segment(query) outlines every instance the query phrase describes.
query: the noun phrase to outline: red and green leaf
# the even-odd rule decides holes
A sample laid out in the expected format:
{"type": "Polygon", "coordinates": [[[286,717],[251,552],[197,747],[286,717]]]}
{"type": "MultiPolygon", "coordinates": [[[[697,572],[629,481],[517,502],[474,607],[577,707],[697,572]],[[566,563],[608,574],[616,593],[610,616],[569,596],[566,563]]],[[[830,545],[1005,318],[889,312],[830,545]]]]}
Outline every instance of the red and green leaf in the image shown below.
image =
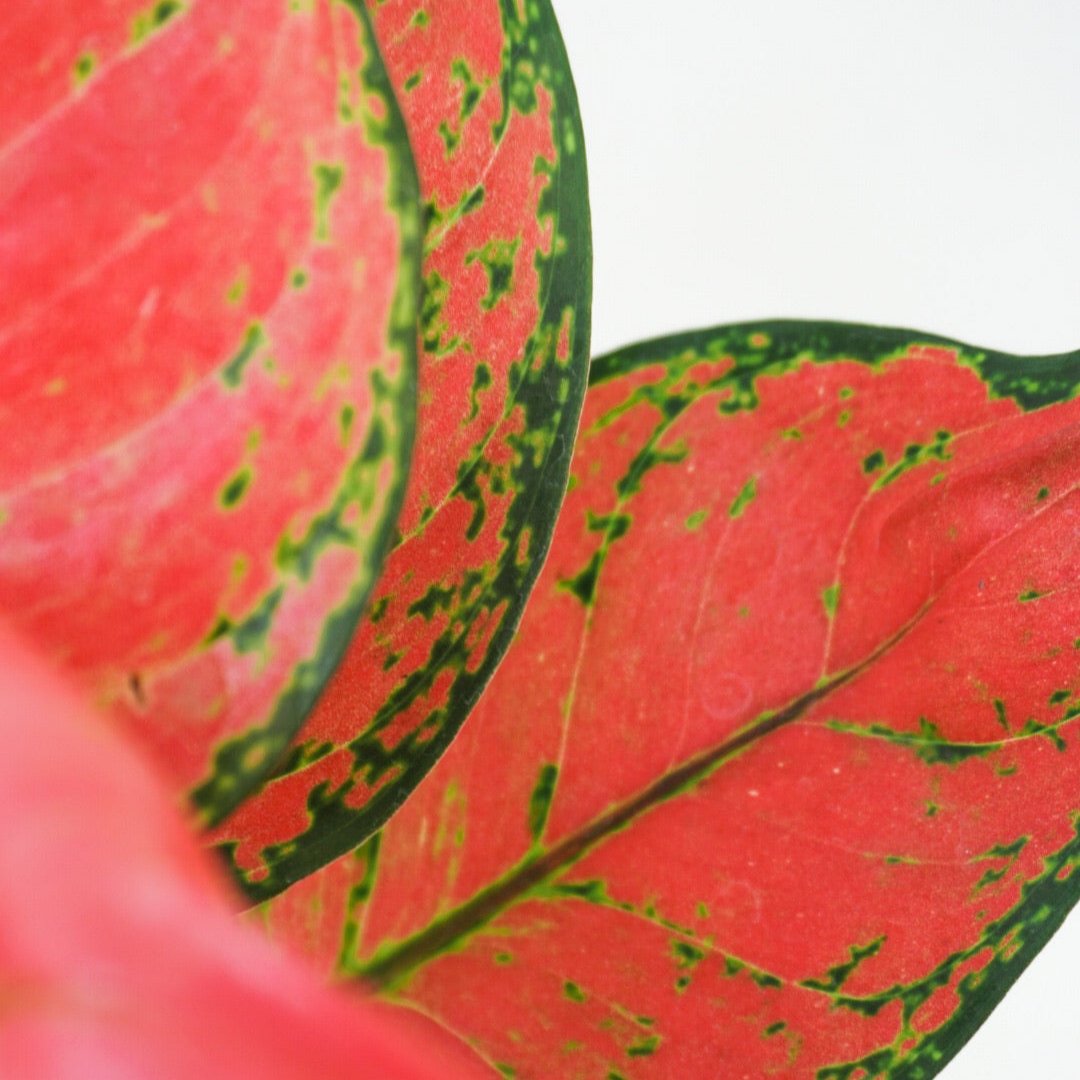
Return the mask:
{"type": "Polygon", "coordinates": [[[0,246],[0,443],[0,607],[167,768],[209,821],[222,817],[278,760],[346,646],[378,570],[402,499],[415,410],[415,323],[420,251],[416,180],[404,130],[363,11],[339,0],[231,4],[96,2],[10,6],[0,22],[5,64],[0,76],[0,183],[4,204],[0,246]]]}
{"type": "Polygon", "coordinates": [[[517,640],[463,733],[383,834],[265,907],[267,925],[342,972],[370,981],[462,1034],[509,1076],[928,1078],[955,1053],[1062,920],[1080,890],[1080,585],[1080,355],[1020,360],[905,331],[781,322],[722,328],[638,346],[595,362],[565,512],[517,640]]]}
{"type": "Polygon", "coordinates": [[[193,1077],[279,1078],[370,1076],[418,1080],[481,1075],[482,1067],[469,1050],[417,1014],[325,987],[313,972],[237,924],[217,870],[178,815],[169,791],[125,743],[93,716],[51,670],[0,627],[0,784],[7,812],[0,850],[0,1073],[8,1080],[112,1080],[123,1077],[188,1080],[193,1077]]]}
{"type": "Polygon", "coordinates": [[[586,378],[589,320],[590,244],[582,139],[573,88],[562,43],[547,1],[517,5],[488,0],[408,0],[371,5],[373,22],[414,146],[428,221],[424,267],[418,436],[397,548],[391,553],[370,610],[337,674],[273,779],[214,835],[252,896],[266,897],[356,845],[385,822],[451,741],[506,649],[548,545],[564,489],[586,378]]]}

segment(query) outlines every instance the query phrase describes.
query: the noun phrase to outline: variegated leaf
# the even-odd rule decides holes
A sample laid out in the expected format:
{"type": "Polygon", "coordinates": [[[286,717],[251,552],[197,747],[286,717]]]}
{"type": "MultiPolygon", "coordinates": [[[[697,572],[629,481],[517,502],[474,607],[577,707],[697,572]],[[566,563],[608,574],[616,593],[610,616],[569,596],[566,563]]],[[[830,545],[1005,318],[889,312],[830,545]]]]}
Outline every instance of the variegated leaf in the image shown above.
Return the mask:
{"type": "Polygon", "coordinates": [[[81,682],[89,697],[154,754],[209,821],[222,817],[278,759],[343,652],[376,575],[402,498],[414,414],[416,305],[420,238],[416,183],[404,131],[362,8],[340,1],[50,3],[9,6],[0,18],[0,284],[0,609],[81,682]]]}
{"type": "Polygon", "coordinates": [[[516,4],[486,0],[403,0],[370,5],[375,29],[402,106],[415,152],[428,219],[424,267],[418,438],[398,540],[357,637],[313,715],[272,780],[214,835],[252,897],[270,895],[355,845],[384,823],[451,741],[509,643],[547,547],[561,501],[584,388],[589,332],[590,246],[582,137],[566,58],[548,0],[516,4]]]}
{"type": "Polygon", "coordinates": [[[330,989],[293,957],[282,955],[235,921],[225,883],[172,804],[171,792],[123,740],[92,715],[56,674],[0,625],[0,784],[8,817],[0,841],[0,1068],[4,1080],[188,1080],[199,1078],[308,1080],[368,1076],[386,1080],[438,1080],[487,1074],[472,1052],[413,1012],[330,989]]]}
{"type": "Polygon", "coordinates": [[[517,640],[462,735],[386,831],[265,907],[266,923],[337,971],[370,981],[464,1034],[508,1076],[638,1078],[760,1076],[849,1080],[932,1077],[951,1058],[1057,927],[1080,892],[1080,585],[1080,354],[1023,360],[907,332],[814,323],[727,327],[641,345],[595,362],[566,508],[517,640]]]}

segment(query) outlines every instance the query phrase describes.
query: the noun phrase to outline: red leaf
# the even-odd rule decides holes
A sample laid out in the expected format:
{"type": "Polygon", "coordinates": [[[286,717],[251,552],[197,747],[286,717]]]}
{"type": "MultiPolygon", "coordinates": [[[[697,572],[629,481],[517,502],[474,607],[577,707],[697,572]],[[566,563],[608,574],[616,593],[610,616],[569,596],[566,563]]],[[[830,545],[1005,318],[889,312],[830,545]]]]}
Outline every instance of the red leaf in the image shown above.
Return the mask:
{"type": "Polygon", "coordinates": [[[163,763],[211,821],[225,813],[279,757],[344,648],[378,568],[401,499],[413,420],[414,326],[419,241],[414,176],[403,129],[363,19],[343,4],[95,2],[8,6],[0,22],[7,61],[0,76],[0,183],[5,202],[0,244],[0,442],[0,605],[163,763]]]}
{"type": "Polygon", "coordinates": [[[189,1080],[193,1077],[272,1078],[366,1076],[439,1079],[487,1074],[472,1055],[407,1011],[359,1000],[321,985],[314,974],[236,923],[222,887],[155,776],[32,655],[0,627],[0,785],[8,812],[0,845],[0,1073],[11,1080],[114,1080],[119,1077],[189,1080]]]}
{"type": "Polygon", "coordinates": [[[368,5],[414,145],[428,216],[422,309],[419,433],[401,525],[402,538],[387,563],[368,616],[340,669],[272,781],[215,834],[252,897],[267,896],[354,846],[385,822],[448,745],[506,649],[549,542],[561,500],[585,382],[588,352],[590,251],[582,140],[567,62],[548,2],[518,6],[489,0],[407,1],[368,5]]]}
{"type": "Polygon", "coordinates": [[[380,838],[268,906],[270,925],[317,956],[417,1003],[516,1076],[692,1077],[781,1075],[826,1080],[932,1076],[954,1054],[1064,917],[1080,886],[1080,754],[1073,720],[1080,711],[1080,356],[1019,360],[905,332],[817,323],[725,328],[641,345],[595,363],[567,505],[517,641],[460,738],[380,838]]]}

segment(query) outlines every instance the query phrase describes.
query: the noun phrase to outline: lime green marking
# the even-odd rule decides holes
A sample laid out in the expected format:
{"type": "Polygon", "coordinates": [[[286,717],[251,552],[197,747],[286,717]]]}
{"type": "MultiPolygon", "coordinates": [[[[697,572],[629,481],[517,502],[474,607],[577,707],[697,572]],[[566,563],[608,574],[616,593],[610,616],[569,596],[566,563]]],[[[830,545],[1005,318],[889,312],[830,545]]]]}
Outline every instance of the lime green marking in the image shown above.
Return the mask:
{"type": "Polygon", "coordinates": [[[409,92],[415,89],[422,82],[422,72],[418,71],[407,77],[403,84],[404,92],[409,92]]]}
{"type": "Polygon", "coordinates": [[[676,992],[681,994],[687,989],[691,982],[691,974],[693,970],[705,957],[705,952],[689,942],[679,939],[672,939],[671,944],[671,950],[676,962],[677,969],[680,973],[675,982],[676,992]]]}
{"type": "Polygon", "coordinates": [[[451,64],[451,77],[463,84],[463,91],[459,113],[459,117],[462,124],[470,117],[475,110],[482,95],[482,89],[480,83],[476,81],[465,59],[458,57],[451,64]]]}
{"type": "Polygon", "coordinates": [[[709,514],[708,508],[703,508],[692,513],[686,518],[685,525],[688,530],[693,531],[698,530],[707,518],[709,514]]]}
{"type": "Polygon", "coordinates": [[[948,461],[952,457],[949,446],[952,436],[948,431],[938,430],[935,434],[933,440],[927,444],[913,443],[907,445],[900,460],[874,482],[874,490],[880,490],[891,483],[910,470],[931,460],[948,461]]]}
{"type": "Polygon", "coordinates": [[[313,165],[313,174],[315,182],[315,239],[320,242],[328,242],[330,238],[329,221],[329,210],[331,201],[342,185],[344,178],[344,165],[321,162],[313,165]]]}
{"type": "Polygon", "coordinates": [[[1044,735],[1060,752],[1064,752],[1068,747],[1057,729],[1058,724],[1043,724],[1030,717],[1020,732],[1024,735],[1044,735]]]}
{"type": "Polygon", "coordinates": [[[355,420],[355,407],[351,404],[345,404],[342,408],[339,415],[339,420],[343,444],[348,445],[355,420]]]}
{"type": "Polygon", "coordinates": [[[450,283],[436,271],[432,271],[423,279],[422,300],[419,321],[423,351],[436,356],[443,356],[455,350],[460,345],[460,337],[450,334],[448,321],[443,313],[444,308],[449,298],[450,290],[450,283]]]}
{"type": "Polygon", "coordinates": [[[245,466],[228,480],[221,492],[220,501],[222,507],[228,510],[234,509],[240,502],[249,488],[254,476],[250,466],[245,466]]]}
{"type": "Polygon", "coordinates": [[[97,58],[93,52],[88,51],[83,53],[77,58],[73,67],[72,79],[75,86],[80,87],[90,78],[97,66],[97,58]]]}
{"type": "Polygon", "coordinates": [[[496,238],[489,241],[482,247],[468,253],[465,258],[465,265],[480,263],[488,277],[488,292],[481,300],[481,306],[486,310],[490,310],[511,290],[514,263],[515,257],[520,245],[520,238],[505,240],[496,238]]]}
{"type": "Polygon", "coordinates": [[[985,851],[973,857],[971,861],[977,861],[1006,858],[1014,861],[1022,852],[1031,839],[1030,835],[1022,835],[1009,844],[995,844],[985,851]]]}
{"type": "Polygon", "coordinates": [[[739,518],[756,496],[757,492],[755,477],[751,477],[743,487],[732,503],[729,509],[729,517],[733,519],[739,518]]]}
{"type": "Polygon", "coordinates": [[[1001,868],[986,870],[972,888],[972,896],[976,895],[988,886],[1002,880],[1006,875],[1008,868],[1001,868]]]}
{"type": "Polygon", "coordinates": [[[552,763],[548,763],[541,766],[536,784],[530,798],[528,817],[530,834],[535,842],[539,840],[548,818],[558,776],[558,766],[552,763]]]}
{"type": "Polygon", "coordinates": [[[439,125],[438,132],[443,142],[445,150],[446,157],[450,159],[460,142],[460,134],[452,130],[448,121],[444,120],[439,125]]]}
{"type": "Polygon", "coordinates": [[[849,386],[843,386],[838,391],[838,398],[841,400],[848,400],[853,396],[855,392],[853,388],[849,386]]]}
{"type": "Polygon", "coordinates": [[[505,951],[498,951],[493,956],[493,962],[498,965],[502,966],[506,966],[512,963],[514,958],[512,953],[505,951]]]}
{"type": "Polygon", "coordinates": [[[1028,589],[1020,594],[1018,598],[1019,602],[1024,603],[1030,602],[1041,598],[1047,594],[1034,589],[1028,589]]]}
{"type": "Polygon", "coordinates": [[[465,124],[477,108],[483,93],[483,86],[474,77],[465,59],[457,56],[451,63],[450,79],[463,85],[458,115],[455,126],[445,119],[439,124],[438,132],[444,144],[447,159],[451,156],[460,144],[465,124]]]}
{"type": "Polygon", "coordinates": [[[822,590],[822,600],[827,616],[831,619],[835,617],[838,607],[840,592],[840,583],[835,583],[822,590]]]}
{"type": "Polygon", "coordinates": [[[308,273],[303,268],[297,268],[292,273],[290,277],[290,284],[293,289],[301,289],[308,283],[309,277],[308,273]]]}
{"type": "Polygon", "coordinates": [[[633,1057],[648,1056],[653,1054],[659,1046],[661,1041],[660,1037],[654,1034],[639,1040],[627,1047],[626,1052],[628,1056],[633,1057]]]}
{"type": "Polygon", "coordinates": [[[227,618],[220,619],[209,640],[213,640],[226,635],[231,636],[235,650],[243,654],[261,649],[265,644],[276,611],[284,595],[284,587],[278,586],[263,599],[246,619],[237,624],[232,624],[227,618]]]}
{"type": "Polygon", "coordinates": [[[476,364],[472,385],[470,389],[470,410],[463,423],[468,424],[475,420],[479,414],[480,404],[480,395],[492,386],[493,380],[489,365],[481,361],[476,364]]]}
{"type": "Polygon", "coordinates": [[[890,854],[885,856],[883,860],[887,865],[919,865],[919,860],[911,856],[905,855],[890,854]]]}
{"type": "Polygon", "coordinates": [[[616,484],[616,492],[620,499],[625,500],[640,490],[642,481],[646,474],[656,467],[667,464],[678,464],[685,460],[689,453],[688,447],[681,441],[668,449],[653,443],[649,444],[634,457],[626,473],[616,484]]]}
{"type": "Polygon", "coordinates": [[[822,979],[805,979],[799,984],[808,988],[831,992],[838,991],[864,961],[873,957],[878,953],[887,939],[883,934],[864,945],[856,945],[849,948],[849,959],[829,969],[822,979]]]}
{"type": "MultiPolygon", "coordinates": [[[[954,742],[945,738],[936,724],[925,716],[920,716],[918,732],[898,731],[883,724],[875,723],[865,726],[834,720],[826,721],[826,726],[833,730],[864,737],[881,739],[911,749],[925,764],[955,766],[971,758],[989,755],[1001,743],[987,742],[954,742]]],[[[1044,733],[1041,727],[1037,733],[1044,733]]]]}
{"type": "Polygon", "coordinates": [[[430,21],[430,16],[426,10],[420,9],[415,12],[410,21],[411,25],[418,28],[426,27],[430,21]]]}
{"type": "Polygon", "coordinates": [[[239,386],[242,380],[244,370],[259,348],[266,343],[267,339],[261,324],[257,322],[253,322],[247,327],[242,345],[221,371],[221,378],[228,387],[235,388],[239,386]]]}
{"type": "Polygon", "coordinates": [[[869,474],[884,468],[886,463],[886,459],[883,451],[879,449],[874,451],[865,458],[862,463],[862,469],[864,473],[869,474]]]}
{"type": "Polygon", "coordinates": [[[676,939],[671,944],[672,951],[678,962],[678,967],[683,968],[696,966],[705,956],[704,952],[688,942],[676,939]]]}
{"type": "Polygon", "coordinates": [[[850,410],[843,410],[838,414],[837,421],[837,427],[845,427],[850,421],[852,417],[852,414],[850,410]]]}
{"type": "Polygon", "coordinates": [[[1009,726],[1004,702],[1000,698],[995,698],[992,703],[994,708],[997,721],[1004,731],[1009,732],[1009,726]]]}
{"type": "Polygon", "coordinates": [[[241,270],[238,276],[229,286],[226,292],[226,302],[231,306],[235,306],[242,302],[247,292],[249,281],[249,269],[246,265],[241,270]]]}
{"type": "Polygon", "coordinates": [[[578,574],[571,578],[559,580],[558,587],[575,595],[585,607],[591,605],[595,597],[599,573],[603,560],[603,554],[602,549],[595,552],[588,563],[578,574]]]}
{"type": "Polygon", "coordinates": [[[1036,501],[1043,501],[1049,496],[1050,492],[1049,488],[1044,486],[1040,488],[1036,496],[1036,501]]]}
{"type": "Polygon", "coordinates": [[[587,996],[581,988],[575,983],[571,981],[564,982],[563,991],[564,995],[567,999],[576,1003],[583,1003],[587,1000],[587,996]]]}
{"type": "Polygon", "coordinates": [[[563,129],[563,149],[566,154],[571,155],[577,153],[577,140],[573,124],[570,118],[564,118],[563,129]]]}
{"type": "Polygon", "coordinates": [[[625,536],[632,523],[632,517],[628,514],[615,513],[598,515],[590,510],[585,513],[588,531],[603,533],[609,542],[613,542],[625,536]]]}
{"type": "Polygon", "coordinates": [[[136,14],[132,22],[131,43],[136,46],[159,29],[175,16],[184,10],[185,4],[176,0],[160,0],[150,8],[136,14]]]}
{"type": "Polygon", "coordinates": [[[460,216],[464,217],[467,214],[476,210],[483,205],[485,197],[485,188],[481,185],[477,185],[462,199],[461,203],[460,216]]]}
{"type": "Polygon", "coordinates": [[[802,439],[803,435],[801,429],[796,427],[792,427],[781,432],[782,439],[790,441],[798,441],[802,439]]]}

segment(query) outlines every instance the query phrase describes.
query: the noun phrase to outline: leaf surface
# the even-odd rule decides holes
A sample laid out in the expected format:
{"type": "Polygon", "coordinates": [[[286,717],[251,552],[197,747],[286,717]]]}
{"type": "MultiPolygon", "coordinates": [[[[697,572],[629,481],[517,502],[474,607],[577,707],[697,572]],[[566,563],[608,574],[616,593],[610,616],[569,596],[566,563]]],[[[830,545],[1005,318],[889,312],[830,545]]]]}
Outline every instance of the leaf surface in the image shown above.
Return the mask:
{"type": "Polygon", "coordinates": [[[508,644],[548,545],[563,493],[586,378],[589,327],[590,239],[581,130],[566,57],[548,1],[510,4],[487,0],[371,4],[374,25],[414,146],[427,217],[421,340],[418,435],[397,547],[390,555],[367,617],[341,666],[282,766],[268,784],[213,836],[252,897],[268,896],[356,845],[385,822],[451,741],[508,644]]]}
{"type": "Polygon", "coordinates": [[[11,6],[0,23],[7,63],[0,77],[0,189],[5,199],[0,244],[0,444],[0,606],[165,766],[209,821],[224,815],[279,757],[342,653],[373,582],[401,502],[415,410],[415,322],[420,246],[416,181],[405,135],[363,12],[343,2],[95,3],[11,6]]]}
{"type": "Polygon", "coordinates": [[[1080,745],[1080,399],[1080,355],[1018,360],[905,331],[822,324],[781,323],[721,328],[641,345],[595,362],[565,510],[517,640],[461,736],[382,835],[265,907],[267,925],[325,962],[418,1006],[470,1040],[509,1077],[791,1076],[835,1080],[932,1076],[955,1053],[1065,916],[1080,888],[1080,745]]]}
{"type": "Polygon", "coordinates": [[[0,848],[0,1071],[7,1080],[110,1080],[141,1077],[169,1080],[226,1076],[240,1080],[376,1076],[388,1080],[437,1080],[486,1074],[473,1054],[411,1012],[326,987],[303,963],[281,953],[237,922],[216,868],[178,815],[166,786],[115,732],[108,730],[46,666],[0,626],[0,784],[7,812],[0,848]]]}

